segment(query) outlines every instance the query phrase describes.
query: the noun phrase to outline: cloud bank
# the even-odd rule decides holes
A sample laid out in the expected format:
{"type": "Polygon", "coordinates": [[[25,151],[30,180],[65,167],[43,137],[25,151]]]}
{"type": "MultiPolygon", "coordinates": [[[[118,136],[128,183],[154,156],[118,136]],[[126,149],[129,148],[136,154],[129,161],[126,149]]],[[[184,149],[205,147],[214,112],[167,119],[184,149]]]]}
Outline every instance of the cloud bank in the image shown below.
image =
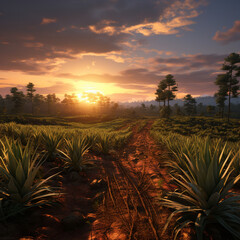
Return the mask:
{"type": "Polygon", "coordinates": [[[150,69],[144,68],[130,68],[121,72],[117,75],[103,74],[97,74],[75,75],[68,73],[59,74],[55,77],[78,81],[89,81],[99,83],[114,83],[118,86],[125,89],[134,89],[140,93],[150,94],[153,96],[157,85],[167,74],[171,73],[175,78],[178,83],[180,93],[181,92],[188,92],[192,94],[212,94],[216,91],[216,87],[214,83],[216,77],[220,70],[222,64],[226,55],[208,54],[210,55],[199,54],[197,55],[188,55],[183,57],[161,58],[155,58],[150,60],[154,66],[150,69]]]}
{"type": "Polygon", "coordinates": [[[93,53],[100,54],[116,52],[121,52],[129,39],[135,34],[146,36],[157,34],[175,34],[189,25],[193,24],[193,20],[198,14],[197,8],[205,3],[203,0],[173,0],[169,1],[161,0],[85,0],[78,1],[74,0],[38,0],[34,1],[26,0],[1,1],[0,28],[0,70],[9,70],[26,72],[32,74],[44,74],[52,71],[66,59],[78,58],[80,54],[93,53]]]}
{"type": "Polygon", "coordinates": [[[240,41],[240,20],[236,20],[238,21],[235,21],[233,27],[226,31],[225,32],[217,31],[213,39],[214,40],[223,44],[226,44],[237,41],[240,41]]]}

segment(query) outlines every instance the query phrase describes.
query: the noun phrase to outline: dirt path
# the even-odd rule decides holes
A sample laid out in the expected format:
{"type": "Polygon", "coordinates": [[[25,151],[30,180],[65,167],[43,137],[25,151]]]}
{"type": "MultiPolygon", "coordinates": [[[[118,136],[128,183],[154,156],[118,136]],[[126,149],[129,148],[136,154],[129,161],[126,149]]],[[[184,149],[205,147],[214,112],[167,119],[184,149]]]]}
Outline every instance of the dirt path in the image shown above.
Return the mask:
{"type": "Polygon", "coordinates": [[[166,220],[168,214],[167,210],[160,208],[157,202],[158,198],[163,191],[168,191],[174,189],[163,163],[169,156],[168,151],[164,148],[156,145],[150,135],[150,131],[153,121],[148,121],[144,127],[139,128],[140,124],[134,127],[131,139],[125,148],[120,152],[113,154],[107,158],[103,159],[102,164],[103,171],[105,174],[108,185],[108,189],[103,204],[100,208],[97,219],[92,226],[92,232],[89,240],[96,240],[107,239],[111,240],[132,239],[140,240],[161,239],[170,239],[170,231],[165,236],[161,236],[162,229],[166,220]]]}

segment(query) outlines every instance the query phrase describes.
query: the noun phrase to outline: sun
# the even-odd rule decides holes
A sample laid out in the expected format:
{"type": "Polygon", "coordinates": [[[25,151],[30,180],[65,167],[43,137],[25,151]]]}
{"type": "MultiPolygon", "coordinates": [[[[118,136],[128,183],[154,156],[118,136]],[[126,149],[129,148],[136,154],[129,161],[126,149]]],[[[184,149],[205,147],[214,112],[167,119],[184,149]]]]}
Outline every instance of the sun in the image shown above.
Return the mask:
{"type": "Polygon", "coordinates": [[[100,97],[100,96],[104,96],[103,92],[98,90],[93,90],[94,89],[90,90],[87,90],[81,93],[77,94],[78,97],[80,102],[84,102],[90,104],[96,104],[98,101],[100,97]]]}

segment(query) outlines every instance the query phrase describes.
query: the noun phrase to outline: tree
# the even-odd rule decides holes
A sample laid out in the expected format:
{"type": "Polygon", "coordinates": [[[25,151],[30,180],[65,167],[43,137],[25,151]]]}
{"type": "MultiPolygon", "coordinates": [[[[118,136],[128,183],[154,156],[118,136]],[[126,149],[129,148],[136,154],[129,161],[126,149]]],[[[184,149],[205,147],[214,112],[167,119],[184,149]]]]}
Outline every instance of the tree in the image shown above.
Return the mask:
{"type": "Polygon", "coordinates": [[[164,105],[165,108],[166,96],[166,94],[165,89],[166,91],[167,85],[166,83],[163,79],[158,85],[158,87],[156,91],[155,95],[157,95],[155,100],[158,102],[159,102],[159,111],[160,109],[160,102],[163,101],[164,105]]]}
{"type": "Polygon", "coordinates": [[[169,107],[169,101],[175,99],[176,95],[175,96],[174,92],[178,91],[176,82],[173,76],[174,75],[168,74],[163,81],[165,82],[166,86],[167,86],[165,91],[166,97],[168,104],[168,109],[169,107]]]}
{"type": "Polygon", "coordinates": [[[184,99],[184,110],[186,111],[187,115],[192,115],[196,113],[196,102],[195,98],[192,97],[191,94],[187,94],[184,98],[183,101],[184,99]]]}
{"type": "Polygon", "coordinates": [[[35,88],[34,90],[34,84],[30,82],[29,82],[26,87],[27,89],[27,97],[30,101],[31,102],[32,114],[33,114],[34,107],[33,103],[34,93],[36,90],[35,88]]]}
{"type": "Polygon", "coordinates": [[[50,115],[50,113],[52,109],[52,105],[60,101],[60,99],[56,97],[55,93],[51,94],[48,94],[46,97],[46,101],[48,105],[48,112],[50,115]]]}
{"type": "Polygon", "coordinates": [[[22,91],[19,91],[18,88],[14,87],[15,88],[11,88],[10,93],[11,91],[12,96],[11,94],[11,99],[14,104],[14,110],[17,114],[21,109],[21,108],[23,105],[25,101],[25,97],[22,91]]]}
{"type": "Polygon", "coordinates": [[[78,99],[78,97],[74,94],[70,95],[66,94],[65,93],[64,98],[62,101],[63,104],[69,105],[73,105],[79,102],[78,99]]]}
{"type": "Polygon", "coordinates": [[[197,106],[197,112],[201,115],[199,116],[204,116],[204,108],[203,103],[199,103],[197,106]]]}
{"type": "Polygon", "coordinates": [[[146,106],[143,102],[141,105],[141,108],[144,110],[146,110],[146,106]]]}
{"type": "Polygon", "coordinates": [[[45,103],[45,97],[44,96],[39,94],[35,94],[33,98],[33,102],[35,107],[35,111],[39,112],[38,111],[41,109],[39,107],[45,103]]]}
{"type": "Polygon", "coordinates": [[[152,104],[150,106],[150,110],[153,111],[156,109],[156,106],[152,104]]]}
{"type": "Polygon", "coordinates": [[[66,109],[68,113],[73,114],[73,112],[76,112],[76,107],[79,102],[79,99],[77,95],[73,94],[70,95],[66,94],[65,93],[64,98],[61,103],[65,104],[66,105],[66,109]]]}
{"type": "Polygon", "coordinates": [[[100,96],[99,94],[98,105],[103,109],[108,109],[110,105],[111,101],[112,100],[108,97],[101,94],[100,96]]]}
{"type": "Polygon", "coordinates": [[[214,95],[215,97],[216,103],[218,107],[219,111],[219,116],[220,114],[223,119],[224,115],[225,101],[226,99],[225,94],[221,94],[221,91],[219,91],[214,95]]]}
{"type": "Polygon", "coordinates": [[[211,115],[213,114],[215,110],[215,106],[210,105],[209,104],[206,108],[207,113],[211,115]]]}
{"type": "Polygon", "coordinates": [[[163,106],[160,110],[160,117],[163,118],[169,118],[172,111],[170,107],[163,106]]]}
{"type": "Polygon", "coordinates": [[[180,106],[176,103],[175,103],[173,107],[173,111],[175,115],[180,116],[184,115],[184,113],[182,111],[180,106]]]}
{"type": "Polygon", "coordinates": [[[1,94],[0,96],[0,112],[3,113],[5,108],[5,104],[4,99],[1,94]]]}
{"type": "Polygon", "coordinates": [[[234,98],[238,96],[239,86],[239,82],[237,78],[240,76],[240,68],[238,65],[240,62],[240,55],[236,53],[231,53],[227,58],[226,56],[225,61],[221,69],[225,71],[227,73],[218,75],[216,79],[215,84],[219,86],[219,91],[216,93],[217,99],[220,105],[223,106],[225,101],[225,97],[228,97],[228,122],[229,122],[231,111],[231,98],[234,98]]]}
{"type": "Polygon", "coordinates": [[[112,108],[113,112],[116,112],[119,107],[119,104],[117,103],[113,103],[112,108]]]}

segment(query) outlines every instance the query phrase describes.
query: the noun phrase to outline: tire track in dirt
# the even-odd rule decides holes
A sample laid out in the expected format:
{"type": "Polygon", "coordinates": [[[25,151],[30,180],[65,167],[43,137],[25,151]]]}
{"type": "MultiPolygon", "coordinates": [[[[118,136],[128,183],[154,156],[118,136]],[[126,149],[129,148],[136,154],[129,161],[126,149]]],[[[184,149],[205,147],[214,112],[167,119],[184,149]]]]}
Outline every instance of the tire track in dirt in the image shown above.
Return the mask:
{"type": "Polygon", "coordinates": [[[94,223],[92,233],[89,239],[94,240],[109,239],[114,240],[133,239],[140,240],[142,239],[147,240],[170,239],[171,232],[167,232],[165,236],[161,236],[162,229],[169,213],[166,209],[160,208],[157,199],[162,192],[172,190],[176,187],[171,184],[171,180],[167,173],[167,169],[163,167],[163,163],[169,156],[167,149],[156,144],[150,135],[150,131],[153,121],[147,121],[145,125],[138,131],[139,124],[133,128],[133,134],[129,142],[123,150],[104,158],[102,162],[102,166],[108,186],[103,205],[99,209],[99,213],[97,219],[94,223]]]}

